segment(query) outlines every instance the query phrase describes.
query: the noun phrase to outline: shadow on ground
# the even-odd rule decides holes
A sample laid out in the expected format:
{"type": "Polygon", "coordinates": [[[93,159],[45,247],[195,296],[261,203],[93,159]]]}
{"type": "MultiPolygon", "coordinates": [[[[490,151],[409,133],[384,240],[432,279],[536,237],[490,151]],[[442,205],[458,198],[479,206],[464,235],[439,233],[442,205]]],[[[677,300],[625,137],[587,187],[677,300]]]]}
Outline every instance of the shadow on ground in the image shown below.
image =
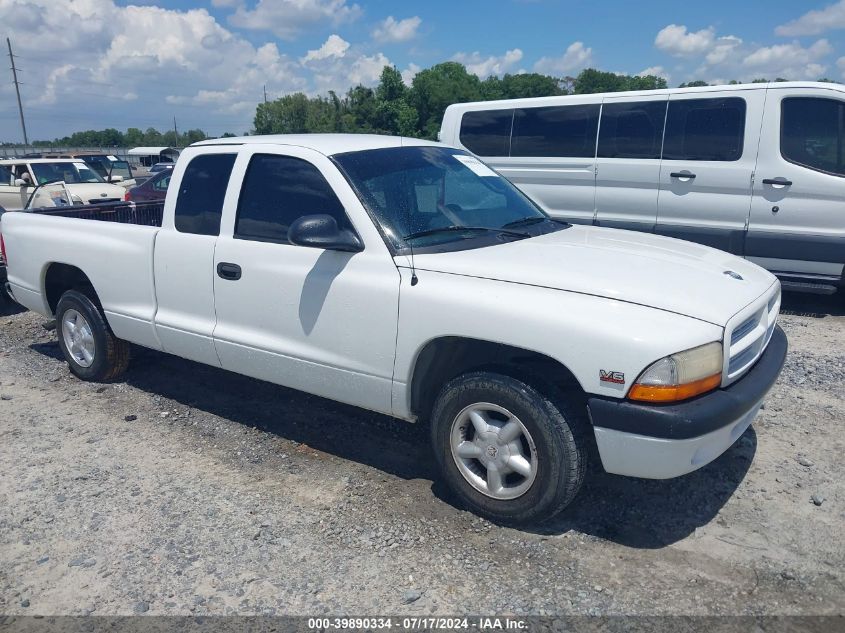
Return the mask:
{"type": "Polygon", "coordinates": [[[783,292],[781,310],[783,314],[816,318],[824,318],[828,316],[845,316],[845,291],[841,291],[832,295],[816,295],[804,293],[788,292],[783,292]]]}
{"type": "MultiPolygon", "coordinates": [[[[426,425],[408,423],[215,368],[145,349],[133,348],[133,361],[125,379],[128,384],[151,394],[171,399],[181,404],[295,441],[340,458],[357,462],[406,480],[419,479],[431,481],[434,495],[452,505],[458,504],[445,486],[436,481],[426,425]]],[[[756,449],[756,436],[750,428],[735,445],[713,464],[682,478],[664,481],[641,480],[609,475],[595,466],[577,500],[554,521],[526,530],[538,534],[557,534],[573,530],[638,548],[658,548],[685,538],[697,528],[711,521],[731,496],[746,474],[756,449]]],[[[31,345],[33,350],[52,358],[62,359],[57,343],[31,345]]],[[[419,510],[426,513],[431,506],[420,502],[419,510]]]]}

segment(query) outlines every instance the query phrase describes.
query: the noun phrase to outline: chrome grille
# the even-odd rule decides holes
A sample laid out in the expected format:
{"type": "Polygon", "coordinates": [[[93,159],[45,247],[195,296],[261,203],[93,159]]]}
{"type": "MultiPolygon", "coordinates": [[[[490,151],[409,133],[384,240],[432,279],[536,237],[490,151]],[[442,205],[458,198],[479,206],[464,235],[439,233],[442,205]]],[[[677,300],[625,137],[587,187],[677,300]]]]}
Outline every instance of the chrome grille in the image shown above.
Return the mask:
{"type": "Polygon", "coordinates": [[[771,294],[762,297],[731,319],[726,329],[726,341],[730,341],[726,355],[723,376],[723,387],[737,380],[749,370],[764,352],[774,331],[780,309],[780,284],[776,285],[771,294]]]}

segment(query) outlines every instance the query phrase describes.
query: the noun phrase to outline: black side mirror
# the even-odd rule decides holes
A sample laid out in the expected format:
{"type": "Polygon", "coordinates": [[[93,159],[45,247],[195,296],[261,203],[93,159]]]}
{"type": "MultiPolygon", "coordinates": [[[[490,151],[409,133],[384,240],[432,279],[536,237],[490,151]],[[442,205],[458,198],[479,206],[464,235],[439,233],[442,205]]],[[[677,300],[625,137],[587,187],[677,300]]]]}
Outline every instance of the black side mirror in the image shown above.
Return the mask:
{"type": "Polygon", "coordinates": [[[296,245],[349,252],[359,252],[363,250],[363,245],[357,235],[351,231],[346,229],[341,230],[334,217],[326,214],[317,214],[300,217],[291,224],[288,231],[288,238],[291,243],[296,245]]]}

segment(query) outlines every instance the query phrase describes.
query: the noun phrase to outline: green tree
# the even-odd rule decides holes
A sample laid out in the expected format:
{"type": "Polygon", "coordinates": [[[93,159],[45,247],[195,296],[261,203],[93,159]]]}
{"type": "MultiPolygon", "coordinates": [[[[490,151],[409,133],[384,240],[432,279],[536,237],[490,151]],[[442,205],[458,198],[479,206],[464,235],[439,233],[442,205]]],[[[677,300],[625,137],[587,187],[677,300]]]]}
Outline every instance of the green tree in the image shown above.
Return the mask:
{"type": "Polygon", "coordinates": [[[308,131],[306,124],[308,113],[308,97],[302,93],[294,93],[266,103],[259,103],[257,109],[254,121],[255,131],[259,134],[302,133],[308,131]]]}
{"type": "Polygon", "coordinates": [[[435,139],[445,109],[451,104],[478,100],[482,98],[481,83],[477,76],[468,72],[462,64],[455,62],[445,62],[421,71],[414,77],[409,96],[409,102],[416,110],[418,114],[417,132],[424,137],[435,139]]]}
{"type": "Polygon", "coordinates": [[[644,90],[663,89],[667,87],[667,81],[663,78],[652,75],[640,76],[625,75],[591,69],[584,69],[574,80],[574,93],[579,94],[589,94],[603,92],[616,92],[636,90],[644,90]]]}
{"type": "Polygon", "coordinates": [[[689,82],[683,83],[679,85],[679,88],[698,87],[705,87],[709,85],[706,81],[699,80],[695,80],[689,82]]]}

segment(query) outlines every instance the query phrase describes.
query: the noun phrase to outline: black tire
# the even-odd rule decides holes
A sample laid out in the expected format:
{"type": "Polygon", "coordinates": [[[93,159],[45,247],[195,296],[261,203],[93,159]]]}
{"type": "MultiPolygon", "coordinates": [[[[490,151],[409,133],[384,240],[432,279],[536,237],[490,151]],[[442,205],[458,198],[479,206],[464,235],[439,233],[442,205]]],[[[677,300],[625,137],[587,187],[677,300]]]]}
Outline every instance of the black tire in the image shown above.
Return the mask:
{"type": "Polygon", "coordinates": [[[490,372],[474,372],[457,377],[445,385],[438,396],[432,412],[431,429],[433,448],[443,478],[464,504],[474,512],[501,524],[522,525],[547,520],[565,508],[576,496],[582,484],[587,467],[589,448],[587,440],[588,421],[578,408],[556,397],[554,401],[527,383],[509,376],[490,372]],[[490,403],[504,408],[516,416],[531,436],[536,452],[536,475],[526,492],[513,499],[497,499],[481,492],[468,481],[458,467],[451,448],[452,425],[460,413],[475,403],[490,403]]]}
{"type": "Polygon", "coordinates": [[[59,345],[72,373],[83,380],[97,382],[105,382],[112,381],[120,377],[128,368],[130,346],[127,342],[115,337],[99,308],[89,296],[80,291],[69,290],[62,295],[58,303],[56,313],[56,329],[58,336],[59,345]],[[68,348],[65,339],[63,325],[65,316],[69,310],[74,310],[82,316],[90,327],[94,347],[93,360],[89,366],[85,366],[78,361],[68,348]]]}

